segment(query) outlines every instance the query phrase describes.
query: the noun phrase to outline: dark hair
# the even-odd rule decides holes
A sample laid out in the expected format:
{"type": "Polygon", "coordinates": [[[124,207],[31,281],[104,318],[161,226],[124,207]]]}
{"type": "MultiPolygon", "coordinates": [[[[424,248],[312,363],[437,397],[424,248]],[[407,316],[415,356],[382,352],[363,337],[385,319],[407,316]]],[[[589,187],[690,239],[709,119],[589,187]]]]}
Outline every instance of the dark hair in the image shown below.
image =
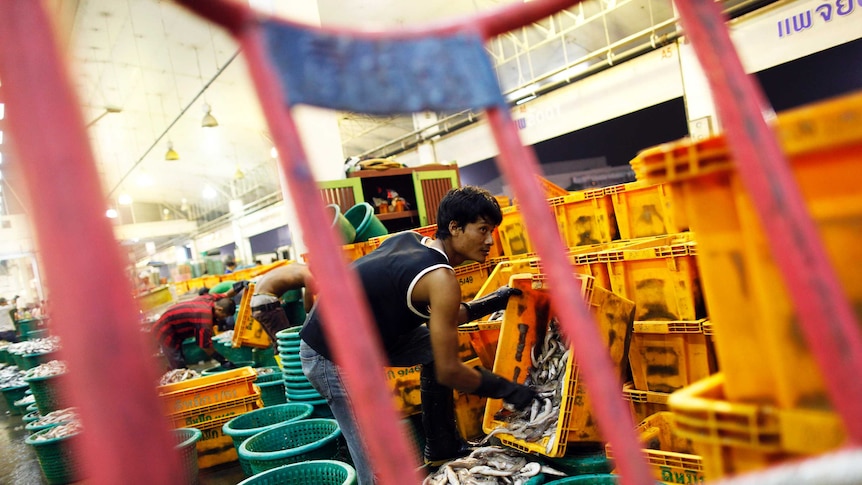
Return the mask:
{"type": "Polygon", "coordinates": [[[437,216],[437,226],[436,239],[447,239],[451,236],[449,225],[451,221],[455,221],[459,228],[482,219],[497,227],[502,222],[502,213],[498,202],[491,193],[480,187],[470,185],[451,189],[441,201],[438,207],[437,216]]]}
{"type": "Polygon", "coordinates": [[[234,315],[236,311],[236,303],[230,298],[225,297],[220,299],[215,304],[220,307],[225,313],[228,317],[234,315]]]}

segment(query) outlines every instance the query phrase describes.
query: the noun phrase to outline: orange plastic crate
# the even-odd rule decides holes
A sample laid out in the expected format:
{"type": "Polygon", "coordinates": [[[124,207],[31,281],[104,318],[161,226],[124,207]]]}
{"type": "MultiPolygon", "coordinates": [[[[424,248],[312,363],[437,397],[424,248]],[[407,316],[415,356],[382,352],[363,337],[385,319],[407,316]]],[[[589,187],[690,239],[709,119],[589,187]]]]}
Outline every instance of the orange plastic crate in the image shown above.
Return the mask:
{"type": "Polygon", "coordinates": [[[714,367],[714,359],[710,358],[710,349],[703,331],[703,324],[706,319],[691,321],[635,321],[629,354],[629,358],[635,389],[669,393],[708,376],[718,370],[714,367]]]}
{"type": "MultiPolygon", "coordinates": [[[[772,404],[785,408],[805,407],[815,409],[830,405],[821,372],[798,327],[799,320],[766,240],[765,234],[747,193],[734,169],[730,151],[724,138],[720,136],[696,142],[686,139],[642,151],[635,166],[649,182],[673,182],[675,190],[684,192],[688,217],[698,240],[698,262],[706,304],[715,327],[715,343],[720,367],[727,377],[725,391],[732,401],[772,404]]],[[[862,92],[780,113],[773,126],[800,191],[816,225],[827,254],[847,297],[856,308],[862,308],[862,232],[859,227],[862,216],[862,172],[857,168],[862,151],[862,92]]]]}
{"type": "Polygon", "coordinates": [[[453,267],[460,286],[462,301],[469,301],[475,298],[481,288],[489,276],[492,267],[492,263],[466,263],[453,267]]]}
{"type": "Polygon", "coordinates": [[[259,393],[259,389],[253,383],[258,374],[250,367],[242,367],[237,369],[157,387],[165,415],[189,411],[231,400],[252,395],[259,393]]]}
{"type": "Polygon", "coordinates": [[[688,229],[687,219],[678,206],[682,205],[681,201],[675,200],[675,193],[670,184],[652,184],[642,181],[605,187],[603,192],[610,196],[621,240],[683,232],[688,229]]]}
{"type": "Polygon", "coordinates": [[[613,206],[610,196],[605,193],[604,189],[591,189],[586,191],[573,192],[561,197],[550,199],[549,203],[554,209],[560,231],[569,247],[584,246],[610,242],[619,237],[613,206]]]}
{"type": "Polygon", "coordinates": [[[634,383],[630,381],[624,384],[622,389],[623,399],[629,402],[632,416],[635,423],[639,423],[651,415],[660,412],[669,411],[668,401],[670,394],[653,391],[647,391],[639,390],[634,387],[634,383]]]}
{"type": "Polygon", "coordinates": [[[705,478],[712,480],[733,474],[761,469],[776,463],[825,452],[836,449],[842,445],[845,439],[844,428],[838,415],[831,412],[800,409],[781,409],[770,406],[730,402],[724,394],[725,378],[724,373],[717,373],[671,394],[668,403],[674,414],[675,430],[677,434],[691,440],[698,454],[703,457],[705,478]]]}
{"type": "Polygon", "coordinates": [[[417,365],[410,367],[386,367],[385,372],[387,383],[393,395],[397,409],[405,416],[421,413],[421,398],[420,385],[421,365],[417,365]]]}
{"type": "MultiPolygon", "coordinates": [[[[493,368],[494,373],[523,384],[531,364],[530,352],[537,341],[541,342],[550,322],[550,302],[544,275],[516,275],[511,280],[511,286],[522,291],[522,295],[510,297],[502,326],[493,368]]],[[[569,442],[599,442],[601,438],[591,409],[589,393],[580,379],[576,355],[567,360],[558,419],[553,437],[545,437],[536,442],[527,442],[505,433],[495,434],[504,445],[529,453],[536,453],[552,457],[564,456],[569,442]]],[[[585,275],[575,275],[581,287],[580,296],[589,307],[609,350],[610,356],[621,376],[625,371],[629,343],[631,332],[634,303],[604,289],[595,287],[593,278],[585,275]]],[[[483,429],[487,434],[506,423],[493,417],[502,409],[503,402],[499,399],[488,399],[485,410],[483,429]]]]}
{"type": "Polygon", "coordinates": [[[211,423],[220,420],[233,418],[246,412],[263,407],[264,405],[258,389],[257,393],[247,396],[220,402],[216,404],[174,414],[168,416],[174,427],[178,428],[185,427],[197,427],[211,423]]]}
{"type": "MultiPolygon", "coordinates": [[[[646,455],[647,461],[653,472],[653,477],[665,484],[671,485],[680,483],[687,484],[703,483],[705,479],[703,469],[702,458],[695,454],[691,440],[674,435],[672,428],[674,414],[666,411],[652,414],[638,424],[636,430],[639,434],[640,440],[647,448],[643,450],[646,455]]],[[[614,456],[611,445],[606,445],[606,454],[610,461],[614,456]]]]}
{"type": "Polygon", "coordinates": [[[462,335],[467,335],[472,348],[482,366],[489,369],[493,367],[498,342],[500,333],[501,321],[485,321],[481,322],[475,322],[459,325],[459,340],[462,335]]]}

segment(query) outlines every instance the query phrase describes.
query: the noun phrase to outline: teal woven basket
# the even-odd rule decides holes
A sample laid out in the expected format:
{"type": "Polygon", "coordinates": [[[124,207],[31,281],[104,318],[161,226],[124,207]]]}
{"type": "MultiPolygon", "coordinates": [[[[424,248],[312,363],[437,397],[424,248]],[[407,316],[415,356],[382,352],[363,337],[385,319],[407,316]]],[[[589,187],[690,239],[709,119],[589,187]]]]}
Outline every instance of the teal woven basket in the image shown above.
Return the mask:
{"type": "Polygon", "coordinates": [[[58,422],[41,424],[38,418],[31,422],[30,422],[25,425],[25,429],[32,434],[37,432],[57,426],[64,423],[58,422]]]}
{"type": "Polygon", "coordinates": [[[22,418],[22,422],[26,423],[25,424],[25,425],[32,422],[37,420],[42,417],[38,410],[34,410],[36,411],[31,411],[26,413],[22,418]]]}
{"type": "Polygon", "coordinates": [[[71,435],[58,438],[40,439],[43,435],[51,430],[47,428],[32,434],[25,439],[25,443],[33,447],[43,473],[49,485],[68,484],[82,479],[82,469],[80,465],[80,460],[76,460],[72,450],[76,447],[80,434],[71,435]]]}
{"type": "Polygon", "coordinates": [[[238,454],[241,467],[248,477],[253,474],[250,466],[239,452],[240,447],[245,440],[260,432],[275,426],[307,418],[313,413],[313,406],[305,403],[286,403],[267,407],[245,413],[232,419],[223,425],[222,430],[224,434],[231,437],[238,454]]]}
{"type": "Polygon", "coordinates": [[[182,351],[185,362],[189,365],[196,364],[200,362],[207,362],[212,359],[207,355],[206,352],[197,345],[197,340],[193,337],[183,340],[182,345],[182,351]]]}
{"type": "Polygon", "coordinates": [[[57,374],[56,375],[33,377],[26,377],[25,380],[29,385],[36,400],[37,407],[40,413],[44,415],[56,410],[68,407],[70,406],[64,397],[61,397],[59,389],[60,384],[66,380],[66,374],[57,374]]]}
{"type": "Polygon", "coordinates": [[[321,485],[355,485],[357,481],[355,469],[347,463],[331,460],[312,460],[278,467],[253,476],[239,483],[238,485],[304,485],[308,484],[321,485]]]}
{"type": "Polygon", "coordinates": [[[27,383],[22,385],[0,388],[0,392],[3,396],[7,405],[7,408],[12,415],[22,415],[24,414],[23,410],[13,404],[24,397],[28,389],[27,383]]]}
{"type": "Polygon", "coordinates": [[[339,450],[339,443],[341,436],[341,431],[335,419],[306,419],[275,426],[254,435],[243,442],[239,449],[239,455],[245,459],[255,474],[284,465],[311,460],[326,460],[335,458],[339,450]]]}
{"type": "Polygon", "coordinates": [[[281,368],[277,366],[266,366],[264,367],[258,367],[257,369],[258,375],[255,381],[256,384],[267,383],[265,382],[281,381],[283,378],[283,374],[281,368]],[[270,372],[266,372],[267,369],[270,372]],[[265,372],[267,373],[260,373],[265,372]]]}
{"type": "Polygon", "coordinates": [[[196,485],[198,481],[199,467],[198,463],[197,442],[202,438],[202,432],[195,428],[177,428],[172,431],[178,444],[175,448],[181,455],[181,460],[185,475],[185,480],[183,483],[190,485],[196,485]]]}

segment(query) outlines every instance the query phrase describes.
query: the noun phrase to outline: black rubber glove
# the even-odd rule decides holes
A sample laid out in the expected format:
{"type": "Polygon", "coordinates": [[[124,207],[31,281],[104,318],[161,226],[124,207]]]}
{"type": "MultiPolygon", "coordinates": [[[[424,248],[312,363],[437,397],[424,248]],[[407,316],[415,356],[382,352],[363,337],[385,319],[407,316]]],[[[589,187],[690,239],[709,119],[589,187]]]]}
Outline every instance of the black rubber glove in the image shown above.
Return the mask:
{"type": "Polygon", "coordinates": [[[471,302],[463,302],[462,305],[466,308],[468,316],[468,321],[472,321],[481,317],[506,308],[508,300],[511,295],[521,295],[523,291],[513,288],[507,286],[503,286],[491,293],[483,297],[471,302]]]}
{"type": "Polygon", "coordinates": [[[214,351],[211,355],[211,358],[217,361],[217,362],[223,366],[229,362],[226,358],[219,353],[214,351]]]}
{"type": "Polygon", "coordinates": [[[233,284],[232,288],[235,294],[239,294],[242,291],[249,286],[249,282],[245,280],[241,281],[240,281],[233,284]]]}
{"type": "Polygon", "coordinates": [[[229,370],[236,369],[237,365],[234,363],[230,361],[226,361],[223,363],[221,363],[221,368],[224,370],[229,370]]]}
{"type": "Polygon", "coordinates": [[[529,387],[509,381],[480,366],[475,367],[481,374],[481,382],[479,387],[472,393],[482,397],[500,398],[513,405],[516,409],[521,410],[532,403],[537,396],[536,392],[529,387]]]}

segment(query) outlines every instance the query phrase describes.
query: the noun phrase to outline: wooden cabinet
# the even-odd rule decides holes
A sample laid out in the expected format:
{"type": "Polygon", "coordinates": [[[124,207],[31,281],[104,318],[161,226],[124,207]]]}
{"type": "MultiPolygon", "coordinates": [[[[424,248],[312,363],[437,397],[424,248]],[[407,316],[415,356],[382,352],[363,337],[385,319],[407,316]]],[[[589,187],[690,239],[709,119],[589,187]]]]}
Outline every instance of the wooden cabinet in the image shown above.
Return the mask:
{"type": "Polygon", "coordinates": [[[321,192],[327,204],[338,204],[343,214],[356,204],[364,201],[374,205],[373,197],[386,198],[387,192],[394,191],[408,203],[405,211],[382,213],[376,214],[390,232],[395,232],[435,224],[437,208],[440,201],[450,189],[461,185],[457,165],[426,165],[417,167],[388,169],[380,171],[366,170],[351,173],[347,179],[331,181],[319,182],[321,192]]]}

